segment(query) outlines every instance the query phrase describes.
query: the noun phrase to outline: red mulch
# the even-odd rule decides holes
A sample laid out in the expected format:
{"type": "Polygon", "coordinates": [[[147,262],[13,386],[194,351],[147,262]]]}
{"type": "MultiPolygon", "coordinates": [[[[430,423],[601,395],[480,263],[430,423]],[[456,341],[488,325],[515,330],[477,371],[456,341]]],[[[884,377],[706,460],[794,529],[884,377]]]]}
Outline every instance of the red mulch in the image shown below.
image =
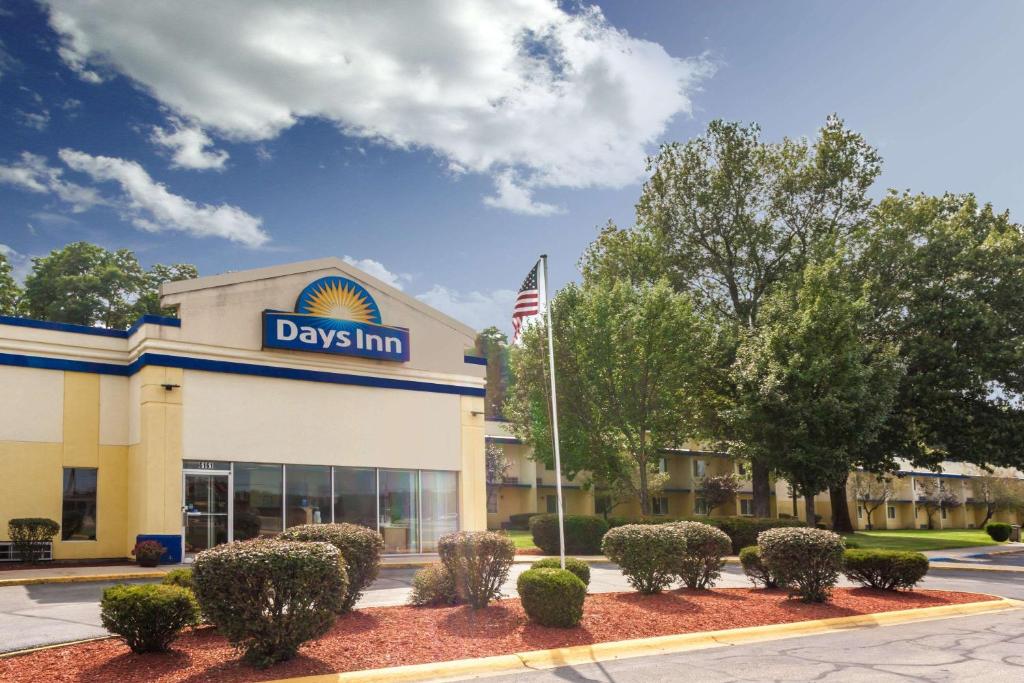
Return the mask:
{"type": "Polygon", "coordinates": [[[545,552],[539,548],[517,548],[515,555],[522,555],[541,556],[545,555],[545,552]]]}
{"type": "Polygon", "coordinates": [[[547,628],[528,623],[518,600],[505,600],[477,613],[467,607],[429,608],[395,607],[361,609],[338,620],[332,630],[322,638],[303,647],[298,658],[261,671],[241,663],[236,652],[211,628],[200,628],[183,635],[166,654],[133,655],[119,640],[108,640],[57,648],[0,660],[0,680],[13,683],[23,681],[88,681],[149,682],[251,681],[433,662],[654,636],[808,620],[995,599],[978,594],[938,591],[890,592],[861,589],[836,589],[831,604],[811,605],[788,599],[782,590],[718,589],[711,591],[680,590],[649,597],[632,592],[587,595],[582,625],[572,629],[547,628]]]}

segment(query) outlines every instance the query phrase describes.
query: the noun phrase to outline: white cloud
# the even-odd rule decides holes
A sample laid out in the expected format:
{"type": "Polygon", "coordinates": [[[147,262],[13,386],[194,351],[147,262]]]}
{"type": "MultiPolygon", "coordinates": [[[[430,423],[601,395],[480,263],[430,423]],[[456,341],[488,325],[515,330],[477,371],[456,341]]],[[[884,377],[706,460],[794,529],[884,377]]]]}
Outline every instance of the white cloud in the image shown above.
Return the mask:
{"type": "Polygon", "coordinates": [[[411,275],[402,273],[402,274],[392,272],[380,262],[372,259],[356,259],[350,256],[345,255],[342,260],[391,286],[401,290],[403,289],[403,283],[411,281],[411,275]]]}
{"type": "Polygon", "coordinates": [[[19,109],[16,112],[19,123],[26,127],[32,128],[38,131],[42,131],[46,129],[50,122],[50,114],[48,110],[43,109],[38,112],[27,112],[19,109]]]}
{"type": "Polygon", "coordinates": [[[479,331],[494,324],[508,333],[511,323],[511,314],[516,295],[516,291],[503,289],[486,292],[477,292],[462,293],[440,285],[434,285],[431,289],[416,296],[416,298],[479,331]]]}
{"type": "Polygon", "coordinates": [[[234,140],[267,141],[302,118],[332,120],[345,134],[400,148],[426,148],[441,156],[449,169],[495,175],[499,192],[488,204],[539,215],[551,214],[555,207],[531,201],[530,192],[545,188],[622,187],[642,179],[646,154],[674,116],[692,112],[691,95],[713,69],[705,60],[672,58],[659,44],[636,38],[609,24],[598,8],[585,7],[569,12],[554,0],[512,0],[486,4],[471,0],[435,0],[412,3],[310,2],[281,3],[274,0],[180,0],[174,3],[143,3],[127,0],[83,4],[72,0],[50,0],[50,23],[61,37],[60,54],[68,66],[88,81],[100,81],[100,71],[118,71],[133,79],[182,118],[234,140]]]}
{"type": "Polygon", "coordinates": [[[175,117],[169,121],[171,128],[167,130],[155,126],[150,140],[172,152],[172,165],[181,168],[201,170],[223,170],[229,154],[222,150],[209,150],[205,148],[213,146],[213,142],[208,135],[197,126],[187,124],[175,117]]]}
{"type": "Polygon", "coordinates": [[[518,183],[513,171],[507,170],[498,174],[495,178],[496,195],[485,197],[483,202],[489,206],[508,210],[525,215],[544,216],[565,212],[562,208],[551,204],[535,201],[532,196],[532,191],[518,183]]]}
{"type": "Polygon", "coordinates": [[[11,268],[12,276],[19,282],[23,282],[26,276],[30,273],[32,265],[30,257],[17,251],[8,245],[0,243],[0,252],[7,260],[11,268]]]}
{"type": "Polygon", "coordinates": [[[164,185],[153,180],[138,162],[111,157],[95,156],[71,149],[60,149],[59,156],[69,168],[89,175],[96,182],[112,181],[119,184],[123,193],[117,205],[131,223],[140,229],[151,232],[178,231],[201,237],[212,236],[220,237],[254,247],[262,246],[270,237],[262,228],[262,220],[234,206],[226,204],[215,205],[199,204],[168,191],[164,185]]]}
{"type": "Polygon", "coordinates": [[[46,158],[26,151],[22,153],[18,161],[8,165],[0,164],[0,184],[7,184],[36,193],[51,193],[71,206],[72,212],[79,213],[105,201],[97,190],[63,180],[63,169],[48,166],[46,158]]]}

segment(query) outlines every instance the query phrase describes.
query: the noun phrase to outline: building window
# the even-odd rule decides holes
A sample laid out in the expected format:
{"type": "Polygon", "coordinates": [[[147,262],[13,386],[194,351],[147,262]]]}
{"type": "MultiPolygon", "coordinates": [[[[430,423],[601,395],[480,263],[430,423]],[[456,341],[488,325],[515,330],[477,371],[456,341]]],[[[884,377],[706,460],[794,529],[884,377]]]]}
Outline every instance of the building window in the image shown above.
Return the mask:
{"type": "Polygon", "coordinates": [[[896,508],[893,506],[887,506],[887,518],[892,520],[896,519],[896,508]]]}
{"type": "MultiPolygon", "coordinates": [[[[438,539],[445,534],[457,531],[459,526],[457,473],[450,471],[420,471],[421,527],[421,545],[420,552],[436,552],[438,539]]],[[[495,509],[498,495],[495,495],[495,509]]]]}
{"type": "Polygon", "coordinates": [[[384,539],[384,553],[401,553],[418,552],[418,543],[419,505],[418,501],[417,472],[413,470],[383,470],[379,471],[379,529],[384,539]]]}
{"type": "Polygon", "coordinates": [[[553,460],[549,462],[547,461],[544,462],[544,470],[553,472],[554,470],[554,465],[553,460]]]}
{"type": "Polygon", "coordinates": [[[703,460],[693,460],[693,473],[695,478],[704,478],[706,471],[706,462],[703,460]]]}
{"type": "Polygon", "coordinates": [[[557,496],[553,495],[546,495],[546,509],[547,513],[552,514],[557,513],[557,496]]]}
{"type": "Polygon", "coordinates": [[[63,489],[61,534],[62,540],[96,540],[97,519],[97,468],[63,468],[63,489]]]}
{"type": "Polygon", "coordinates": [[[740,514],[744,516],[753,516],[752,499],[741,498],[739,502],[740,502],[740,514]]]}
{"type": "Polygon", "coordinates": [[[746,464],[742,462],[737,462],[737,470],[738,476],[742,478],[746,478],[748,473],[747,474],[747,469],[746,464]]]}
{"type": "Polygon", "coordinates": [[[941,508],[941,517],[943,520],[947,519],[947,510],[945,507],[941,508]]]}
{"type": "Polygon", "coordinates": [[[863,506],[858,505],[857,510],[857,518],[859,519],[863,519],[864,515],[864,510],[863,506]]]}
{"type": "Polygon", "coordinates": [[[696,514],[703,515],[709,515],[709,509],[706,502],[703,498],[696,498],[694,509],[696,514]]]}
{"type": "Polygon", "coordinates": [[[495,491],[487,496],[487,514],[498,514],[498,498],[499,494],[495,491]]]}
{"type": "Polygon", "coordinates": [[[234,463],[234,540],[245,540],[263,536],[273,537],[282,531],[283,510],[282,506],[283,482],[281,465],[246,463],[234,463]]]}
{"type": "Polygon", "coordinates": [[[356,524],[376,529],[377,523],[376,499],[377,477],[376,468],[335,467],[334,472],[334,523],[347,523],[356,524]]]}
{"type": "Polygon", "coordinates": [[[665,457],[660,457],[658,460],[658,472],[662,474],[667,473],[667,461],[665,457]]]}
{"type": "Polygon", "coordinates": [[[610,494],[596,494],[594,500],[595,514],[602,515],[606,515],[612,513],[612,502],[610,494]]]}
{"type": "Polygon", "coordinates": [[[313,465],[285,465],[285,498],[287,527],[309,524],[330,523],[332,504],[330,467],[313,465]]]}
{"type": "Polygon", "coordinates": [[[652,497],[652,511],[654,515],[668,515],[668,498],[663,496],[659,497],[652,497]]]}

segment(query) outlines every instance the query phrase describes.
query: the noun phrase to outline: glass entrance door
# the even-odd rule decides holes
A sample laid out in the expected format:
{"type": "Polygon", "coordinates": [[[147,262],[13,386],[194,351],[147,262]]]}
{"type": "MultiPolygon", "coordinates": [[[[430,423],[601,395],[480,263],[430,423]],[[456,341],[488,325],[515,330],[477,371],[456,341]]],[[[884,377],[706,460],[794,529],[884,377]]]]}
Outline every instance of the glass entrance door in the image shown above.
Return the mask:
{"type": "Polygon", "coordinates": [[[185,553],[192,554],[229,541],[229,474],[197,473],[185,472],[183,486],[184,535],[185,553]]]}

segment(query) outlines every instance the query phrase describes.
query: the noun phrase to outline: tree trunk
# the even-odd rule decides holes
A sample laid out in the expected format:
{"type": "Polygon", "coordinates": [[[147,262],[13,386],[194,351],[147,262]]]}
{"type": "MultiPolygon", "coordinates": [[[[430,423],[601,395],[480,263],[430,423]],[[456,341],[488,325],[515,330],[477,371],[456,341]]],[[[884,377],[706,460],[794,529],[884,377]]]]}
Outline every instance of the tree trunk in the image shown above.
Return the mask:
{"type": "Polygon", "coordinates": [[[806,520],[808,526],[813,527],[816,525],[816,519],[814,495],[805,495],[804,498],[806,520]]]}
{"type": "Polygon", "coordinates": [[[646,461],[640,464],[639,471],[640,497],[641,516],[646,516],[650,515],[650,499],[648,487],[648,477],[646,461]]]}
{"type": "Polygon", "coordinates": [[[752,503],[754,517],[767,518],[771,516],[770,507],[770,494],[771,490],[770,481],[770,471],[768,465],[759,459],[755,457],[752,461],[752,470],[751,474],[753,499],[752,503]]]}
{"type": "Polygon", "coordinates": [[[986,505],[986,515],[984,519],[980,524],[979,528],[984,528],[987,524],[994,514],[994,506],[990,505],[986,505]]]}
{"type": "Polygon", "coordinates": [[[847,477],[844,477],[842,481],[838,484],[829,488],[829,492],[832,511],[832,530],[838,533],[853,533],[854,529],[851,520],[850,513],[846,491],[846,483],[847,477]]]}

